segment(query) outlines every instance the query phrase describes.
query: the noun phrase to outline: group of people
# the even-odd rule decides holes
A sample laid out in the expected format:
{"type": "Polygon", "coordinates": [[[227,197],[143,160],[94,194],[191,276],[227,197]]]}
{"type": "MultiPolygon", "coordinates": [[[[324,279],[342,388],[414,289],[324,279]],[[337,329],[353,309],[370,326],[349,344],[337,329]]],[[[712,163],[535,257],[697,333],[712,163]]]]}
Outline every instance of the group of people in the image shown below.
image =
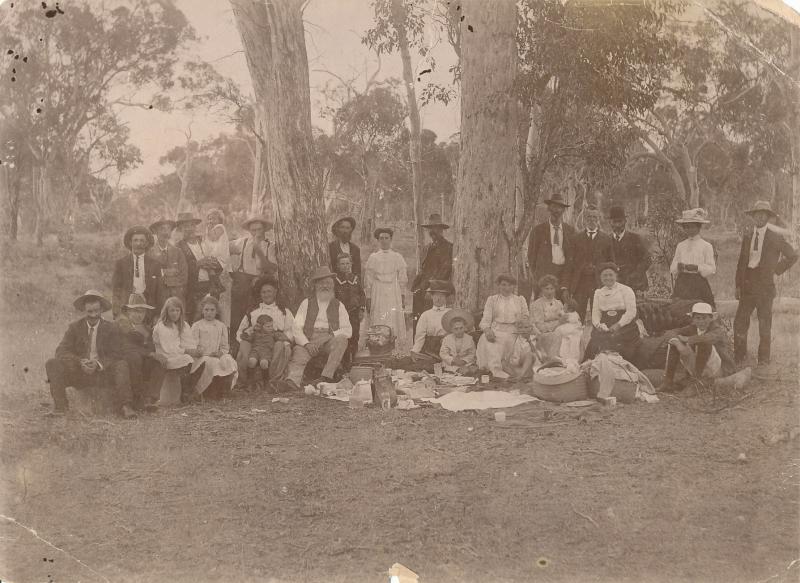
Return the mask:
{"type": "MultiPolygon", "coordinates": [[[[583,360],[610,349],[629,359],[638,346],[637,302],[648,288],[647,272],[651,259],[644,239],[627,229],[624,208],[612,207],[609,214],[610,234],[600,231],[601,211],[590,204],[584,211],[584,228],[579,232],[561,220],[568,203],[557,194],[546,200],[549,218],[531,231],[527,258],[535,289],[530,301],[516,293],[517,280],[508,274],[497,277],[497,293],[487,298],[478,326],[478,343],[470,335],[476,320],[468,310],[446,307],[455,292],[452,282],[453,244],[443,236],[449,226],[435,213],[424,226],[431,237],[411,287],[413,344],[407,342],[404,291],[408,281],[405,258],[392,249],[394,230],[382,227],[373,232],[378,248],[362,265],[361,250],[351,239],[357,222],[351,217],[340,218],[331,226],[330,265],[319,266],[308,278],[314,290],[293,312],[281,301],[276,244],[265,236],[273,225],[261,216],[243,222],[244,236],[229,240],[221,210],[207,212],[204,233],[197,228],[205,222],[191,213],[128,229],[122,241],[129,252],[114,264],[112,301],[91,289],[74,301],[85,316],[71,325],[46,368],[56,411],[67,409],[66,387],[103,383],[115,387],[124,417],[157,408],[161,385],[168,376],[179,377],[183,401],[226,394],[233,385],[249,390],[264,384],[277,391],[299,391],[309,362],[316,357],[323,369],[315,381],[331,382],[357,358],[362,320],[389,328],[400,346],[410,346],[412,360],[423,365],[437,362],[464,375],[487,369],[497,379],[524,378],[536,361],[553,356],[583,360]],[[592,327],[586,351],[580,350],[584,322],[592,327]],[[116,322],[105,321],[100,314],[111,309],[116,322]],[[177,245],[170,242],[176,229],[182,235],[177,245]]],[[[769,362],[774,279],[797,261],[796,252],[772,223],[776,216],[768,202],[759,202],[749,212],[755,227],[744,236],[736,274],[736,293],[739,305],[735,321],[733,359],[723,349],[724,332],[713,318],[714,300],[708,278],[717,271],[714,247],[699,235],[709,218],[703,209],[686,210],[677,220],[687,235],[678,245],[670,268],[675,278],[673,298],[695,300],[692,329],[677,331],[666,364],[668,385],[677,365],[690,357],[698,374],[727,372],[745,357],[747,332],[753,310],[758,312],[760,338],[758,362],[769,362]]]]}

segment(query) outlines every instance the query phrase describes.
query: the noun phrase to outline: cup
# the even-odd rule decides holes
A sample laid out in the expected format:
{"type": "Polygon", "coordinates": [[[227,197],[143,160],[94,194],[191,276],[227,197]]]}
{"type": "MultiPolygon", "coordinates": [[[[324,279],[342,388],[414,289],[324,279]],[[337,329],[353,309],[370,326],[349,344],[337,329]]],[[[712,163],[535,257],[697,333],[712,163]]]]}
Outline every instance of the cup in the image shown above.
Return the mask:
{"type": "Polygon", "coordinates": [[[503,411],[499,411],[494,413],[494,417],[496,422],[500,423],[504,423],[506,420],[506,413],[503,411]]]}
{"type": "Polygon", "coordinates": [[[488,384],[489,382],[489,375],[482,375],[480,381],[481,379],[481,384],[488,384]]]}

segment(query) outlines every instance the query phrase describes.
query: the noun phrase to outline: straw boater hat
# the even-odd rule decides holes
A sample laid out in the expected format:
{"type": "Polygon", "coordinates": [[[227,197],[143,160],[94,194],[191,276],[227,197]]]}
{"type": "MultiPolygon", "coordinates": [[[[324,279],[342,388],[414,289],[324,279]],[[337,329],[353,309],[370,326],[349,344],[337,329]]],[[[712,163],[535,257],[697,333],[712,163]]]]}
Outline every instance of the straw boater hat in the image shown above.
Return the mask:
{"type": "Polygon", "coordinates": [[[676,223],[683,224],[691,223],[706,224],[710,222],[707,218],[708,214],[706,210],[702,208],[696,208],[682,211],[682,217],[675,220],[676,223]]]}
{"type": "Polygon", "coordinates": [[[746,211],[746,214],[750,214],[758,212],[766,212],[772,216],[772,217],[776,217],[778,215],[772,210],[770,201],[757,201],[754,205],[750,210],[746,211]]]}
{"type": "Polygon", "coordinates": [[[429,217],[427,224],[422,224],[421,227],[426,228],[431,228],[438,227],[444,229],[449,229],[450,226],[443,222],[440,214],[436,213],[432,213],[429,217]]]}
{"type": "Polygon", "coordinates": [[[124,246],[129,250],[131,250],[131,241],[133,236],[139,234],[145,235],[147,242],[147,249],[150,249],[155,243],[153,234],[147,227],[141,226],[134,226],[127,230],[124,236],[123,241],[124,246]]]}
{"type": "Polygon", "coordinates": [[[256,215],[250,217],[242,223],[242,227],[247,230],[249,230],[251,224],[255,222],[261,222],[264,226],[265,230],[271,229],[273,225],[269,220],[262,216],[256,215]]]}
{"type": "Polygon", "coordinates": [[[156,221],[149,226],[149,231],[154,232],[159,229],[162,225],[169,225],[171,230],[174,230],[178,224],[174,221],[161,217],[159,217],[156,221]]]}
{"type": "Polygon", "coordinates": [[[469,332],[474,329],[474,317],[469,311],[462,308],[454,308],[447,311],[442,317],[441,323],[442,327],[446,332],[450,333],[453,320],[458,319],[464,320],[466,324],[466,331],[469,332]]]}
{"type": "Polygon", "coordinates": [[[143,295],[134,293],[129,295],[128,303],[122,307],[129,309],[148,309],[152,310],[156,308],[147,304],[143,295]]]}
{"type": "Polygon", "coordinates": [[[447,294],[453,294],[453,288],[451,283],[447,281],[439,280],[431,279],[428,288],[425,292],[430,293],[437,292],[447,294]]]}
{"type": "Polygon", "coordinates": [[[707,303],[700,302],[693,304],[691,311],[688,315],[698,314],[702,314],[713,315],[713,309],[711,305],[707,303]]]}
{"type": "Polygon", "coordinates": [[[82,295],[73,302],[73,306],[78,310],[82,312],[85,308],[85,303],[90,300],[95,300],[100,301],[102,310],[105,311],[111,310],[111,304],[98,290],[89,289],[82,295]]]}
{"type": "Polygon", "coordinates": [[[313,273],[309,278],[309,281],[313,283],[314,282],[323,279],[329,278],[333,278],[337,275],[330,270],[329,266],[320,266],[315,269],[313,273]]]}
{"type": "Polygon", "coordinates": [[[331,232],[334,234],[339,224],[346,222],[350,224],[352,230],[354,230],[356,226],[356,221],[352,216],[348,216],[337,219],[332,225],[331,228],[331,232]]]}
{"type": "Polygon", "coordinates": [[[545,204],[556,204],[566,208],[572,206],[567,203],[561,193],[555,193],[548,199],[544,200],[545,204]]]}
{"type": "Polygon", "coordinates": [[[184,223],[201,224],[202,220],[196,217],[193,212],[179,212],[176,218],[176,226],[179,227],[184,223]]]}

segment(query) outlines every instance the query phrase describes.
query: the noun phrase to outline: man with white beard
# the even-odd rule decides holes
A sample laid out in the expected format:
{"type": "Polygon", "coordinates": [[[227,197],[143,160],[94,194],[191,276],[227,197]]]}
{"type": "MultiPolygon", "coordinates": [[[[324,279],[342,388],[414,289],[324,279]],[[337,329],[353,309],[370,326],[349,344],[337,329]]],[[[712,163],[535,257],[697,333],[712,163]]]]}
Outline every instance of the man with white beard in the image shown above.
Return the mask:
{"type": "Polygon", "coordinates": [[[314,294],[301,302],[294,320],[294,333],[295,345],[289,365],[288,379],[279,383],[278,388],[287,391],[299,391],[305,367],[310,360],[319,353],[327,354],[327,361],[320,377],[313,382],[315,385],[320,382],[334,382],[334,376],[348,347],[348,341],[352,334],[352,328],[346,308],[334,295],[334,274],[326,265],[316,269],[310,280],[314,288],[314,294]]]}

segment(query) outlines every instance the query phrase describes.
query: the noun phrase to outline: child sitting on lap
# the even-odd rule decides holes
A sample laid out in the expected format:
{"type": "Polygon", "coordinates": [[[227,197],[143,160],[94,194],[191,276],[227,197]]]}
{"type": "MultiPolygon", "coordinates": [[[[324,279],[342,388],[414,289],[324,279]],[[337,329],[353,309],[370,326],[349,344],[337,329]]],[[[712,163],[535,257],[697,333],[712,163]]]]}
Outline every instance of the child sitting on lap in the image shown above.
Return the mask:
{"type": "MultiPolygon", "coordinates": [[[[251,349],[248,358],[248,368],[253,369],[259,366],[265,376],[270,364],[270,358],[272,357],[276,341],[284,341],[288,342],[288,339],[282,331],[274,329],[274,323],[272,317],[266,314],[262,314],[257,319],[253,327],[246,330],[242,333],[242,339],[251,343],[251,349]]],[[[255,375],[253,373],[250,377],[251,386],[256,383],[255,375]]]]}
{"type": "Polygon", "coordinates": [[[554,330],[561,338],[560,353],[559,355],[562,360],[572,360],[579,361],[582,355],[580,345],[583,333],[583,327],[577,310],[577,306],[574,301],[570,301],[565,304],[565,312],[562,317],[563,322],[554,330]]]}

